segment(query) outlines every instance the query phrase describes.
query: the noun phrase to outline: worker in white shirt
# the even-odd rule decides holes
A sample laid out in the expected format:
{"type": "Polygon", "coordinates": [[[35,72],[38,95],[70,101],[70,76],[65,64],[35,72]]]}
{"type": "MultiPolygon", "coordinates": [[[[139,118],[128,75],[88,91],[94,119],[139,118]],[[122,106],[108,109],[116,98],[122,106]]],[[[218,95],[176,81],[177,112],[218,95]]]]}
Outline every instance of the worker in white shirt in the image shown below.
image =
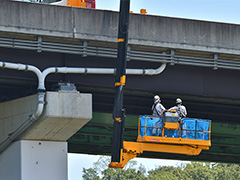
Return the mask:
{"type": "Polygon", "coordinates": [[[152,115],[157,117],[161,117],[164,111],[165,111],[165,107],[161,104],[161,100],[159,96],[157,95],[155,95],[153,100],[154,102],[154,104],[152,106],[152,111],[153,111],[152,115]]]}
{"type": "Polygon", "coordinates": [[[186,106],[182,105],[182,100],[179,98],[177,98],[176,101],[176,106],[173,107],[168,110],[176,110],[176,111],[181,119],[182,118],[183,118],[187,116],[187,112],[185,107],[186,106]]]}

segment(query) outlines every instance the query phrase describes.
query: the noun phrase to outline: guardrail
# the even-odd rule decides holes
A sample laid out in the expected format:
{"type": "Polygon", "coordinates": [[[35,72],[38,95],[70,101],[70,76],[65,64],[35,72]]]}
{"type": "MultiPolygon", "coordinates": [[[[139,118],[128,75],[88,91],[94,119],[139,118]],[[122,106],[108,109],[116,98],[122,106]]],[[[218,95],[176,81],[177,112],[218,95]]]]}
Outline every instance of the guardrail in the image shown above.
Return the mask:
{"type": "MultiPolygon", "coordinates": [[[[86,41],[81,41],[82,45],[73,44],[67,43],[62,43],[43,41],[41,37],[39,37],[35,40],[31,40],[12,38],[5,38],[1,37],[0,40],[0,47],[13,48],[25,49],[30,50],[34,50],[38,52],[46,51],[47,52],[52,52],[72,54],[78,54],[84,56],[84,57],[89,56],[95,56],[111,58],[117,58],[117,49],[113,48],[102,47],[94,46],[89,46],[86,41]]],[[[185,65],[205,67],[216,69],[220,68],[223,69],[240,70],[240,61],[234,60],[230,60],[218,59],[218,55],[216,54],[213,55],[213,58],[206,58],[202,57],[178,55],[174,54],[174,50],[170,50],[171,53],[167,54],[168,53],[161,53],[142,51],[131,50],[131,48],[128,49],[127,58],[129,60],[144,61],[155,62],[168,63],[172,65],[176,64],[185,65]]]]}

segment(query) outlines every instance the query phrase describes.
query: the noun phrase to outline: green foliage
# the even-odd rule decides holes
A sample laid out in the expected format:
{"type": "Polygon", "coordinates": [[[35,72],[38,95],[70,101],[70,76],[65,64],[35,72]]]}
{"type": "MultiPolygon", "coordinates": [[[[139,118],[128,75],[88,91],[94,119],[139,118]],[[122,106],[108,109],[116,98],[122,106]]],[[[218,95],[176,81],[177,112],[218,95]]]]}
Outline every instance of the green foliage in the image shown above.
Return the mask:
{"type": "Polygon", "coordinates": [[[212,172],[212,169],[207,166],[203,163],[196,162],[192,162],[192,163],[187,164],[183,170],[184,174],[185,174],[185,178],[191,180],[189,179],[204,180],[210,180],[214,179],[212,172]]]}
{"type": "Polygon", "coordinates": [[[216,180],[220,180],[224,179],[233,180],[240,179],[240,166],[235,164],[216,164],[218,165],[212,168],[215,172],[216,174],[215,178],[216,180]]]}
{"type": "Polygon", "coordinates": [[[155,180],[153,179],[159,180],[166,179],[175,180],[180,179],[178,178],[184,179],[182,173],[182,169],[180,167],[166,166],[160,166],[160,167],[154,170],[152,170],[148,172],[149,176],[147,177],[151,180],[155,180]]]}
{"type": "Polygon", "coordinates": [[[95,168],[91,168],[87,169],[83,168],[83,179],[86,180],[120,180],[118,179],[125,180],[147,180],[147,177],[145,176],[146,172],[146,168],[141,164],[142,165],[138,166],[136,161],[132,160],[130,161],[124,169],[118,169],[108,168],[108,164],[110,163],[110,157],[105,156],[101,156],[98,160],[98,161],[93,164],[93,167],[95,168]]]}
{"type": "Polygon", "coordinates": [[[87,169],[83,168],[83,174],[84,172],[83,177],[83,179],[86,180],[100,180],[100,176],[99,178],[97,171],[95,169],[91,168],[87,169]]]}
{"type": "Polygon", "coordinates": [[[233,180],[240,179],[240,165],[235,164],[213,163],[191,162],[192,163],[182,164],[178,167],[170,166],[160,166],[151,171],[146,172],[146,168],[142,164],[138,165],[136,161],[131,160],[124,169],[118,169],[108,168],[108,164],[110,163],[110,157],[101,156],[98,161],[94,163],[94,168],[87,169],[83,168],[83,179],[86,180],[146,180],[163,180],[167,179],[168,180],[201,180],[233,180]]]}
{"type": "Polygon", "coordinates": [[[132,168],[124,169],[116,169],[110,168],[105,170],[104,170],[102,174],[103,174],[103,178],[101,179],[106,180],[120,180],[118,179],[125,180],[147,180],[147,179],[140,171],[136,171],[136,169],[130,169],[132,168]]]}

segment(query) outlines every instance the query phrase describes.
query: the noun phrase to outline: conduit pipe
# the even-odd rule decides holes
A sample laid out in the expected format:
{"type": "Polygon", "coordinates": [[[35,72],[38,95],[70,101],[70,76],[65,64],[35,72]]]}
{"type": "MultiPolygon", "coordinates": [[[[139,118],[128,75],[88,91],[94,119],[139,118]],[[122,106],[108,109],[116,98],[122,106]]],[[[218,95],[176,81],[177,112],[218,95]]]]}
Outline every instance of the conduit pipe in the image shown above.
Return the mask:
{"type": "Polygon", "coordinates": [[[163,63],[159,68],[155,69],[126,69],[126,74],[131,75],[157,75],[163,72],[164,71],[166,67],[166,63],[163,63]]]}
{"type": "MultiPolygon", "coordinates": [[[[65,73],[65,74],[69,73],[100,74],[115,74],[115,69],[111,68],[80,68],[58,67],[52,67],[45,69],[42,73],[37,67],[30,65],[26,65],[17,63],[13,63],[3,62],[0,61],[0,67],[8,69],[12,69],[22,71],[29,71],[33,72],[37,75],[38,81],[38,91],[39,89],[38,98],[38,103],[36,111],[20,126],[14,131],[10,133],[6,139],[0,144],[0,153],[12,142],[22,134],[27,128],[31,126],[32,123],[38,120],[38,119],[41,115],[43,111],[45,102],[44,103],[45,93],[45,79],[48,74],[53,73],[65,73]]],[[[131,75],[155,75],[159,74],[164,71],[166,67],[166,63],[163,63],[159,68],[155,69],[126,69],[126,74],[131,75]]]]}
{"type": "Polygon", "coordinates": [[[29,127],[30,127],[32,123],[38,120],[38,119],[41,115],[43,111],[44,107],[44,102],[45,92],[39,92],[38,95],[38,103],[36,111],[31,115],[30,116],[25,122],[14,131],[7,135],[9,136],[0,144],[0,153],[6,148],[17,138],[29,127]]]}
{"type": "MultiPolygon", "coordinates": [[[[71,67],[73,68],[67,67],[52,67],[45,69],[42,73],[42,78],[40,82],[39,81],[39,85],[38,89],[44,89],[45,91],[45,86],[44,84],[46,76],[50,74],[51,73],[66,73],[64,74],[70,73],[89,74],[115,74],[115,69],[113,68],[77,68],[71,67]]],[[[166,63],[163,63],[159,68],[155,69],[126,69],[126,74],[129,75],[157,75],[164,71],[166,67],[166,63]]]]}
{"type": "Polygon", "coordinates": [[[26,65],[18,63],[1,62],[0,62],[0,68],[1,66],[3,70],[5,68],[9,69],[13,69],[21,71],[21,70],[34,72],[37,76],[39,81],[41,79],[42,73],[39,69],[34,66],[30,65],[26,65]]]}
{"type": "MultiPolygon", "coordinates": [[[[44,102],[45,92],[43,91],[39,91],[38,94],[38,102],[36,111],[32,114],[31,114],[27,120],[14,131],[7,135],[9,136],[0,144],[0,153],[6,148],[9,146],[12,141],[13,141],[23,133],[27,128],[31,126],[32,123],[38,120],[42,113],[44,108],[44,102]]],[[[19,64],[13,63],[0,62],[0,67],[4,68],[17,70],[22,71],[29,71],[33,72],[37,75],[39,83],[43,83],[41,81],[42,73],[39,69],[34,66],[30,65],[19,64]]]]}
{"type": "MultiPolygon", "coordinates": [[[[112,68],[89,68],[61,67],[52,67],[45,69],[42,73],[37,67],[30,65],[26,65],[17,63],[13,63],[3,62],[0,61],[0,67],[10,69],[21,70],[34,72],[37,75],[38,79],[38,90],[46,90],[45,85],[44,86],[46,76],[51,73],[63,73],[68,74],[66,73],[93,74],[114,74],[116,69],[112,68]]],[[[163,63],[159,68],[155,69],[126,69],[126,74],[131,75],[155,75],[159,74],[164,71],[166,67],[166,63],[163,63]]]]}

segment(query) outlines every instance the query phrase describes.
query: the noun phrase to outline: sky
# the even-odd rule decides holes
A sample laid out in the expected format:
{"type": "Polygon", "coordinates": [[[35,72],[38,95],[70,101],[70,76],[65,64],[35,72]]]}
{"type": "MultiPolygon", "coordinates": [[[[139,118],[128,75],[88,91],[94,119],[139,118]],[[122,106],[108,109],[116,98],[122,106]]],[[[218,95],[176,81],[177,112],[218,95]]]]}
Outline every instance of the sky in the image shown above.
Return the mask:
{"type": "MultiPolygon", "coordinates": [[[[148,15],[152,15],[174,17],[202,20],[220,22],[239,24],[240,22],[240,0],[131,0],[130,9],[134,13],[139,13],[141,9],[147,9],[148,15]]],[[[68,153],[68,174],[69,180],[82,180],[82,171],[83,167],[88,168],[93,167],[93,163],[97,161],[100,156],[87,155],[77,154],[72,154],[68,153]]],[[[146,168],[148,170],[154,169],[160,165],[172,165],[174,166],[179,165],[182,163],[186,163],[186,161],[164,160],[154,159],[138,158],[134,158],[137,160],[138,164],[142,163],[146,168]]],[[[96,8],[106,10],[119,11],[120,0],[96,0],[96,8]]]]}
{"type": "MultiPolygon", "coordinates": [[[[130,9],[132,11],[135,13],[139,13],[141,9],[146,9],[149,15],[157,15],[174,17],[178,17],[192,19],[207,20],[221,22],[240,23],[240,13],[239,9],[240,5],[240,0],[131,0],[130,9]]],[[[120,0],[96,0],[96,9],[103,9],[110,10],[119,11],[119,5],[120,0]]]]}

